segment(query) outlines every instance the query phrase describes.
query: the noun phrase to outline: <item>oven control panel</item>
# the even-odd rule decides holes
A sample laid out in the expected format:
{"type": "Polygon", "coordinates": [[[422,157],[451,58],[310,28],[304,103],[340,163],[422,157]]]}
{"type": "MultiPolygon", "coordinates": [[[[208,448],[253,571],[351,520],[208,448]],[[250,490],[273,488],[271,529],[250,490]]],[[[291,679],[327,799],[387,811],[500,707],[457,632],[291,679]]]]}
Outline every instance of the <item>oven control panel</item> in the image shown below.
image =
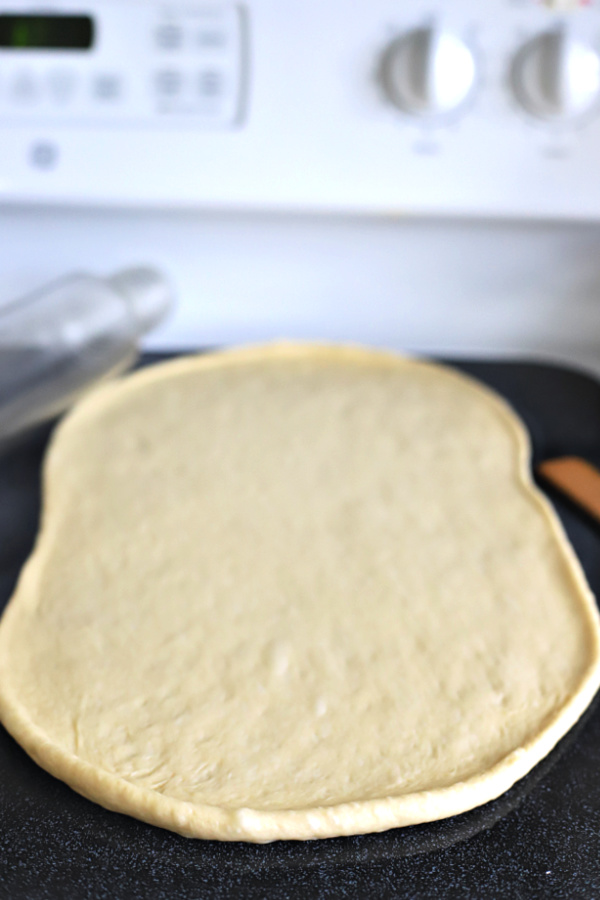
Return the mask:
{"type": "Polygon", "coordinates": [[[390,0],[285,0],[46,0],[42,7],[28,0],[0,0],[0,200],[115,205],[186,206],[196,208],[344,212],[393,215],[462,215],[600,220],[600,0],[411,0],[411,4],[390,0]]]}
{"type": "Polygon", "coordinates": [[[41,12],[27,7],[16,11],[14,3],[7,12],[0,7],[0,120],[9,123],[94,126],[162,125],[206,127],[227,127],[236,124],[242,115],[244,48],[243,11],[235,5],[175,7],[150,4],[111,3],[93,4],[85,14],[76,7],[58,7],[41,12]]]}

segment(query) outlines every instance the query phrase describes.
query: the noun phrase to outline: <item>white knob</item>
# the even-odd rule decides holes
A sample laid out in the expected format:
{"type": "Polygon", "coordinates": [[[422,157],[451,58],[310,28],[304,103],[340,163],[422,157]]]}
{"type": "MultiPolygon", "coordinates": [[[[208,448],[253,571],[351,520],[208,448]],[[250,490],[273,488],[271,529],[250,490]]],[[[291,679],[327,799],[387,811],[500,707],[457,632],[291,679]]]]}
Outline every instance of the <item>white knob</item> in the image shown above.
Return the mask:
{"type": "Polygon", "coordinates": [[[600,91],[600,57],[592,47],[571,37],[564,29],[560,28],[537,35],[519,50],[514,60],[512,71],[512,80],[516,98],[525,110],[534,117],[545,120],[566,121],[575,119],[590,110],[597,101],[600,91]]]}
{"type": "Polygon", "coordinates": [[[433,27],[422,27],[404,34],[389,47],[384,57],[382,73],[385,87],[389,97],[400,109],[415,116],[427,118],[441,117],[460,108],[471,94],[475,84],[476,68],[474,57],[468,46],[458,37],[450,32],[433,27]]]}

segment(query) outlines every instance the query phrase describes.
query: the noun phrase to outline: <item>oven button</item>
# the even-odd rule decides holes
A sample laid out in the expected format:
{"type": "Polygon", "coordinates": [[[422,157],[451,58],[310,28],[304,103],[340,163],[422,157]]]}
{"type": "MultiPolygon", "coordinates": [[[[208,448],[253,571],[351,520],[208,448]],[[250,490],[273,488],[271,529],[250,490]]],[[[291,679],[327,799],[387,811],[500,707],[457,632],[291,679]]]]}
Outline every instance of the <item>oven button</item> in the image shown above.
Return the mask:
{"type": "Polygon", "coordinates": [[[395,105],[403,111],[413,116],[429,119],[440,119],[460,109],[473,93],[476,77],[476,65],[472,51],[461,38],[450,32],[433,27],[421,27],[403,34],[389,46],[382,60],[381,74],[386,93],[395,105]]]}
{"type": "Polygon", "coordinates": [[[183,43],[183,33],[181,28],[175,24],[166,23],[159,26],[155,33],[155,40],[157,47],[163,50],[176,50],[181,48],[183,43]]]}
{"type": "Polygon", "coordinates": [[[53,143],[45,141],[40,141],[34,143],[31,147],[29,153],[29,160],[31,165],[37,169],[46,170],[52,169],[56,166],[58,159],[58,147],[53,143]]]}
{"type": "Polygon", "coordinates": [[[12,81],[9,85],[10,98],[18,104],[29,105],[39,99],[39,86],[33,74],[27,70],[23,70],[16,73],[12,81]]]}
{"type": "Polygon", "coordinates": [[[199,72],[198,83],[198,89],[200,96],[204,99],[214,99],[220,97],[223,92],[224,82],[222,73],[218,70],[212,69],[207,69],[199,72]]]}
{"type": "Polygon", "coordinates": [[[75,72],[67,69],[54,69],[49,72],[47,80],[50,96],[58,104],[65,104],[72,100],[75,93],[77,82],[75,72]]]}
{"type": "Polygon", "coordinates": [[[101,102],[114,102],[120,98],[122,87],[120,78],[116,74],[110,73],[102,73],[95,76],[92,83],[92,91],[94,99],[101,102]]]}
{"type": "Polygon", "coordinates": [[[155,80],[155,85],[157,93],[163,97],[174,97],[180,94],[182,89],[183,81],[182,75],[180,71],[173,69],[165,69],[156,73],[155,80]]]}
{"type": "Polygon", "coordinates": [[[539,119],[550,121],[564,121],[575,120],[589,112],[597,103],[600,95],[600,58],[592,46],[575,39],[562,26],[538,35],[521,47],[514,58],[511,73],[513,90],[520,105],[531,115],[539,119]]]}
{"type": "Polygon", "coordinates": [[[197,35],[197,46],[202,50],[220,50],[227,45],[227,36],[224,30],[218,29],[212,29],[202,28],[197,35]]]}

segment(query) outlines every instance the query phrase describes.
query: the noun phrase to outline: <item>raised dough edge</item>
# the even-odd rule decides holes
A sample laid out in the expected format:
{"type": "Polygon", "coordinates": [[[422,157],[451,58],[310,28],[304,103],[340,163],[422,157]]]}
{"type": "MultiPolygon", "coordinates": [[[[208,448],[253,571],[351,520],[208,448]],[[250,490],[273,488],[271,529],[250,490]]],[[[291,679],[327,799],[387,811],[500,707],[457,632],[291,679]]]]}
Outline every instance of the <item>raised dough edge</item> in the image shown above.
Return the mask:
{"type": "Polygon", "coordinates": [[[510,406],[488,387],[448,366],[357,346],[280,342],[180,358],[137,372],[92,391],[67,415],[54,434],[44,462],[41,524],[35,544],[0,623],[0,719],[8,731],[40,766],[87,798],[105,807],[189,837],[264,843],[280,839],[304,840],[376,832],[445,818],[474,808],[499,797],[543,759],[583,714],[600,685],[600,616],[579,562],[550,503],[536,487],[529,471],[530,448],[528,434],[510,406]],[[33,721],[13,691],[4,646],[9,640],[11,625],[36,582],[37,571],[44,563],[46,542],[52,530],[51,483],[57,450],[72,428],[140,388],[169,377],[224,366],[242,365],[248,362],[305,358],[333,362],[394,367],[417,366],[459,381],[463,387],[485,397],[514,437],[519,479],[544,516],[563,555],[589,627],[590,657],[579,687],[531,742],[511,752],[487,771],[445,788],[328,806],[285,810],[229,809],[180,801],[142,787],[85,762],[55,743],[33,721]]]}

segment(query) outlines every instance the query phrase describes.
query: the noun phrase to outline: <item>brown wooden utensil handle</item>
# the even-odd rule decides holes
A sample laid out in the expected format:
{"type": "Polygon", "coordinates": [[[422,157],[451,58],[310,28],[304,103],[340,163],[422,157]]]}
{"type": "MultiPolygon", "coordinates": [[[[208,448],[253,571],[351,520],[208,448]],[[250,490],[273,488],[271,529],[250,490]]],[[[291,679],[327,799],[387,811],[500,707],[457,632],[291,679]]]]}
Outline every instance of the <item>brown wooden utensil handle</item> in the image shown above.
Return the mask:
{"type": "Polygon", "coordinates": [[[545,461],[538,465],[536,469],[537,474],[563,493],[600,522],[600,470],[582,458],[570,456],[545,461]]]}

